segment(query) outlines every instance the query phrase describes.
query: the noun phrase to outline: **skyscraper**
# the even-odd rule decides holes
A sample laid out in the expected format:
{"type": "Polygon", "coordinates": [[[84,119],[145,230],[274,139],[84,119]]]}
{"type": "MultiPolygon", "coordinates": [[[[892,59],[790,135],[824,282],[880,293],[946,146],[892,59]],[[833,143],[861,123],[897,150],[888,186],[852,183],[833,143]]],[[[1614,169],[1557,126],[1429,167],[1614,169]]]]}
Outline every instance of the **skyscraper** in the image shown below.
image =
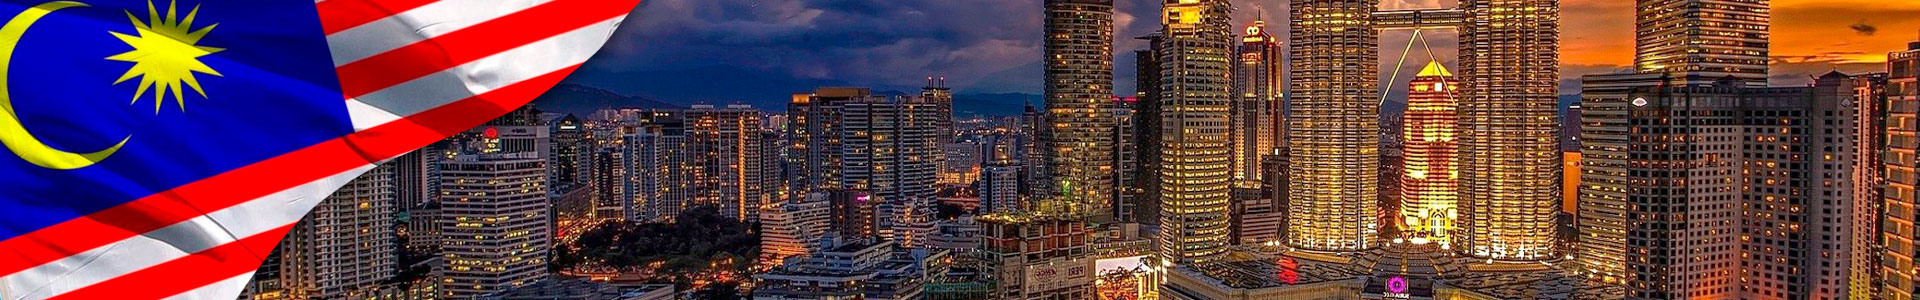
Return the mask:
{"type": "Polygon", "coordinates": [[[1255,188],[1260,186],[1262,179],[1261,156],[1271,154],[1279,148],[1282,124],[1281,113],[1283,109],[1281,93],[1283,80],[1281,47],[1279,41],[1268,31],[1266,22],[1260,20],[1247,26],[1237,48],[1232,78],[1233,115],[1229,126],[1232,130],[1233,181],[1234,187],[1255,188]]]}
{"type": "Polygon", "coordinates": [[[1377,33],[1370,20],[1378,1],[1356,0],[1291,0],[1290,5],[1291,103],[1287,137],[1290,154],[1290,190],[1287,243],[1294,248],[1323,251],[1353,252],[1369,247],[1378,232],[1378,123],[1379,107],[1377,70],[1369,66],[1377,64],[1377,33]]]}
{"type": "Polygon", "coordinates": [[[1742,182],[1740,295],[1740,299],[1837,299],[1846,297],[1850,259],[1851,231],[1852,173],[1853,136],[1852,78],[1837,72],[1831,72],[1818,78],[1814,87],[1772,88],[1762,91],[1749,91],[1742,108],[1744,116],[1741,178],[1742,182]],[[1777,98],[1767,92],[1785,92],[1777,98]]]}
{"type": "Polygon", "coordinates": [[[1604,214],[1581,215],[1581,266],[1604,279],[1616,270],[1628,289],[1626,297],[1633,299],[1705,298],[1710,299],[1734,299],[1739,269],[1740,189],[1742,118],[1737,111],[1741,96],[1733,87],[1665,87],[1662,74],[1625,74],[1585,76],[1582,95],[1584,144],[1587,153],[1580,210],[1584,214],[1597,209],[1604,214]],[[1625,210],[1618,216],[1603,213],[1615,206],[1625,210]],[[1619,248],[1619,257],[1607,252],[1619,248]]]}
{"type": "Polygon", "coordinates": [[[1850,239],[1855,242],[1851,244],[1849,258],[1848,300],[1869,300],[1880,294],[1882,259],[1885,249],[1883,243],[1862,241],[1882,241],[1882,224],[1887,170],[1885,155],[1889,153],[1887,147],[1888,73],[1873,73],[1856,77],[1853,83],[1854,129],[1854,150],[1853,191],[1850,239]]]}
{"type": "Polygon", "coordinates": [[[1134,179],[1136,199],[1139,203],[1135,222],[1146,224],[1158,224],[1161,180],[1159,176],[1160,168],[1162,117],[1160,85],[1161,79],[1159,56],[1161,44],[1161,35],[1156,34],[1137,38],[1148,42],[1148,49],[1136,50],[1136,94],[1139,100],[1135,103],[1134,130],[1136,165],[1134,179]]]}
{"type": "Polygon", "coordinates": [[[1459,145],[1461,198],[1454,242],[1461,253],[1471,257],[1509,261],[1538,261],[1557,257],[1554,232],[1541,228],[1553,228],[1560,205],[1558,132],[1559,18],[1558,0],[1467,0],[1460,2],[1467,21],[1461,25],[1461,88],[1459,145]]]}
{"type": "Polygon", "coordinates": [[[1748,86],[1765,86],[1767,82],[1768,48],[1770,23],[1769,0],[1649,0],[1638,2],[1636,18],[1636,69],[1643,73],[1698,74],[1700,79],[1715,80],[1725,77],[1735,77],[1748,86]]]}
{"type": "Polygon", "coordinates": [[[396,269],[397,244],[394,238],[394,204],[393,165],[381,164],[337,190],[308,213],[281,242],[278,263],[279,281],[288,299],[368,298],[376,295],[380,283],[392,277],[396,269]]]}
{"type": "Polygon", "coordinates": [[[1160,193],[1161,257],[1171,262],[1198,262],[1219,259],[1226,254],[1229,238],[1229,185],[1231,168],[1229,123],[1232,98],[1229,92],[1233,33],[1230,22],[1231,3],[1225,0],[1180,0],[1165,2],[1163,15],[1163,37],[1160,55],[1161,103],[1160,175],[1162,179],[1160,193]]]}
{"type": "Polygon", "coordinates": [[[1883,229],[1886,253],[1882,265],[1887,267],[1882,272],[1884,283],[1881,290],[1881,299],[1904,300],[1913,299],[1916,292],[1916,274],[1920,274],[1914,262],[1915,257],[1920,256],[1920,249],[1916,249],[1914,241],[1918,238],[1915,225],[1920,218],[1916,211],[1916,186],[1920,186],[1920,178],[1916,178],[1916,168],[1920,168],[1911,154],[1920,151],[1920,141],[1916,141],[1916,132],[1913,126],[1920,111],[1920,62],[1920,42],[1913,42],[1907,51],[1890,53],[1887,86],[1888,107],[1886,142],[1890,155],[1886,160],[1886,180],[1883,229]]]}
{"type": "Polygon", "coordinates": [[[1404,201],[1399,210],[1405,232],[1416,238],[1424,238],[1441,243],[1450,243],[1458,199],[1457,128],[1458,87],[1450,72],[1437,60],[1428,63],[1410,84],[1408,106],[1404,118],[1404,170],[1400,175],[1404,201]]]}
{"type": "MultiPolygon", "coordinates": [[[[1046,195],[1057,195],[1086,205],[1088,209],[1105,212],[1114,199],[1114,133],[1112,73],[1113,0],[1047,0],[1045,24],[1045,93],[1047,117],[1050,122],[1047,149],[1054,191],[1048,191],[1046,195]]],[[[1111,213],[1096,215],[1104,220],[1113,218],[1111,213]]]]}
{"type": "Polygon", "coordinates": [[[802,114],[794,120],[806,120],[805,131],[793,136],[796,145],[804,144],[804,164],[797,167],[809,173],[789,180],[805,180],[801,185],[813,192],[840,192],[873,208],[878,235],[908,247],[916,246],[932,228],[933,203],[937,196],[935,188],[937,173],[943,163],[939,148],[941,119],[949,118],[937,98],[875,95],[863,88],[821,88],[812,93],[795,95],[791,114],[802,114]]]}
{"type": "Polygon", "coordinates": [[[761,129],[761,112],[747,105],[730,105],[722,108],[709,105],[695,105],[686,112],[687,140],[686,147],[693,164],[689,183],[694,203],[715,205],[724,214],[746,222],[753,221],[762,205],[774,202],[772,198],[778,185],[779,170],[765,169],[761,161],[765,156],[776,155],[777,149],[763,148],[761,129]]]}
{"type": "Polygon", "coordinates": [[[469,298],[534,282],[548,277],[547,266],[550,239],[544,157],[532,153],[462,154],[440,164],[443,171],[441,227],[445,264],[442,296],[453,298],[469,298]]]}

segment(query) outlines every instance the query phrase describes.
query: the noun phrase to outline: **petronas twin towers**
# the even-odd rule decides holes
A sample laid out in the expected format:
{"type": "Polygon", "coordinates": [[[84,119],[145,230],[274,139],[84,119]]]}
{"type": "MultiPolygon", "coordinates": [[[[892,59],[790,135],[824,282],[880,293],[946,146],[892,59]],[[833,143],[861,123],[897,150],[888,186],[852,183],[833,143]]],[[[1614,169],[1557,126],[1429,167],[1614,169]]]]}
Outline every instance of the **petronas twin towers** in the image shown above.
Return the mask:
{"type": "MultiPolygon", "coordinates": [[[[1293,0],[1290,4],[1291,97],[1288,139],[1291,153],[1286,245],[1299,250],[1350,254],[1380,245],[1383,209],[1379,200],[1379,111],[1382,100],[1377,69],[1379,30],[1452,27],[1460,32],[1459,180],[1460,198],[1452,248],[1465,256],[1500,261],[1542,261],[1560,256],[1553,234],[1560,205],[1560,165],[1557,147],[1558,0],[1464,0],[1454,9],[1375,11],[1379,0],[1293,0]]],[[[1165,0],[1160,60],[1162,120],[1161,191],[1163,254],[1173,261],[1204,261],[1218,258],[1226,252],[1229,191],[1230,67],[1232,54],[1231,5],[1228,0],[1165,0]]]]}

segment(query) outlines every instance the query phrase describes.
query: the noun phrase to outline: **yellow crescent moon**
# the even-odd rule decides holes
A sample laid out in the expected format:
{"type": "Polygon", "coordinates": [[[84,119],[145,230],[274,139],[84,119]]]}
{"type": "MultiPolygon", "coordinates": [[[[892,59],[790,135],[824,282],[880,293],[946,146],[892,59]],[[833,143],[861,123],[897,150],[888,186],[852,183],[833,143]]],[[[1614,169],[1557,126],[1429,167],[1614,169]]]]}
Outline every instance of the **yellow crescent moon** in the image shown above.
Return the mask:
{"type": "Polygon", "coordinates": [[[83,3],[68,1],[55,1],[34,6],[21,13],[0,27],[0,140],[12,153],[33,164],[45,168],[66,170],[90,166],[112,155],[124,145],[130,137],[124,138],[117,144],[104,150],[90,153],[74,153],[52,148],[26,130],[13,108],[7,76],[14,50],[29,27],[41,18],[55,10],[72,7],[88,6],[83,3]]]}

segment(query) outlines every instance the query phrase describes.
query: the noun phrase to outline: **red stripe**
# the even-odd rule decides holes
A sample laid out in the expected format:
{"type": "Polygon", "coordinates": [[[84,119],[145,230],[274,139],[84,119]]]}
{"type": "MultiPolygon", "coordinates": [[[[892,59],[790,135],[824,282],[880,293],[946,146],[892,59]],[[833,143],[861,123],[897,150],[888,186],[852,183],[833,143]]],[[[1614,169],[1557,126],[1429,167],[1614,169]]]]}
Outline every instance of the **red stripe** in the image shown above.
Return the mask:
{"type": "Polygon", "coordinates": [[[79,218],[71,220],[0,242],[0,269],[0,274],[11,274],[199,216],[204,212],[217,211],[312,181],[403,154],[500,116],[527,103],[553,86],[579,66],[575,65],[355,133],[233,170],[79,218]]]}
{"type": "Polygon", "coordinates": [[[337,67],[344,94],[347,98],[354,98],[535,42],[624,15],[636,5],[639,0],[559,0],[538,5],[504,16],[337,67]]]}
{"type": "Polygon", "coordinates": [[[47,300],[82,299],[158,299],[186,292],[253,271],[259,267],[267,253],[271,252],[278,242],[293,225],[289,224],[278,228],[137,271],[103,281],[96,284],[51,297],[47,300]]]}
{"type": "Polygon", "coordinates": [[[426,5],[438,0],[328,0],[316,4],[322,26],[325,34],[329,35],[366,24],[426,5]]]}

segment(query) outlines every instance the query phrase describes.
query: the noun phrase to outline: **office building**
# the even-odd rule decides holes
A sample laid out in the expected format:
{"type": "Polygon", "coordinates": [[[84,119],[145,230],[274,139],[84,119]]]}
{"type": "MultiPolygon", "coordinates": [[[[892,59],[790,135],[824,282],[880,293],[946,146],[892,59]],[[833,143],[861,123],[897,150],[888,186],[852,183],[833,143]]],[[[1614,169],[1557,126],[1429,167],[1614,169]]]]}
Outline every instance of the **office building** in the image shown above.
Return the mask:
{"type": "Polygon", "coordinates": [[[470,154],[456,156],[439,164],[443,173],[440,221],[445,269],[441,270],[444,297],[469,298],[535,282],[548,277],[549,228],[545,158],[534,153],[470,154]]]}
{"type": "Polygon", "coordinates": [[[1852,184],[1853,190],[1853,205],[1850,217],[1852,221],[1850,236],[1852,242],[1849,257],[1848,299],[1868,300],[1880,295],[1882,258],[1886,249],[1881,242],[1882,235],[1883,203],[1887,184],[1885,156],[1889,152],[1887,147],[1888,87],[1888,73],[1873,73],[1856,76],[1853,83],[1854,131],[1854,144],[1852,184]]]}
{"type": "Polygon", "coordinates": [[[1551,230],[1560,209],[1558,130],[1559,26],[1559,0],[1469,0],[1460,2],[1467,20],[1459,27],[1462,47],[1458,80],[1463,88],[1459,108],[1460,201],[1454,241],[1457,250],[1470,257],[1504,261],[1535,262],[1561,257],[1555,252],[1557,240],[1551,230]]]}
{"type": "Polygon", "coordinates": [[[1282,70],[1282,48],[1279,41],[1267,30],[1267,23],[1262,20],[1257,20],[1246,27],[1237,47],[1232,68],[1232,103],[1230,124],[1232,139],[1232,184],[1237,187],[1258,188],[1262,183],[1261,156],[1270,154],[1280,148],[1283,110],[1282,95],[1284,74],[1282,70]]]}
{"type": "Polygon", "coordinates": [[[1231,3],[1224,0],[1185,0],[1164,3],[1162,16],[1163,32],[1160,55],[1161,88],[1160,92],[1161,134],[1160,169],[1161,187],[1159,192],[1161,245],[1160,257],[1166,261],[1183,262],[1215,260],[1226,255],[1229,238],[1229,188],[1231,168],[1229,123],[1231,118],[1230,72],[1233,31],[1230,24],[1231,3]]]}
{"type": "Polygon", "coordinates": [[[1636,13],[1635,69],[1641,73],[1660,73],[1675,74],[1675,78],[1686,78],[1678,74],[1692,74],[1709,81],[1733,76],[1746,86],[1763,86],[1767,84],[1768,49],[1770,26],[1770,0],[1652,0],[1638,2],[1636,13]]]}
{"type": "Polygon", "coordinates": [[[1135,159],[1133,189],[1138,204],[1134,222],[1145,224],[1158,224],[1161,180],[1159,176],[1161,160],[1162,113],[1160,59],[1161,35],[1156,34],[1137,38],[1148,43],[1148,48],[1134,51],[1136,66],[1136,100],[1133,121],[1133,136],[1136,147],[1134,151],[1135,159]]]}
{"type": "Polygon", "coordinates": [[[1458,83],[1438,60],[1429,62],[1410,84],[1408,107],[1403,119],[1403,171],[1398,173],[1403,201],[1398,212],[1405,237],[1423,238],[1436,243],[1450,244],[1459,196],[1457,157],[1457,129],[1458,83]]]}
{"type": "Polygon", "coordinates": [[[1377,34],[1370,17],[1378,3],[1364,0],[1294,0],[1290,2],[1290,114],[1288,118],[1289,180],[1289,230],[1287,244],[1293,248],[1340,252],[1356,252],[1376,243],[1378,229],[1379,106],[1377,70],[1370,67],[1378,63],[1377,34]]]}

